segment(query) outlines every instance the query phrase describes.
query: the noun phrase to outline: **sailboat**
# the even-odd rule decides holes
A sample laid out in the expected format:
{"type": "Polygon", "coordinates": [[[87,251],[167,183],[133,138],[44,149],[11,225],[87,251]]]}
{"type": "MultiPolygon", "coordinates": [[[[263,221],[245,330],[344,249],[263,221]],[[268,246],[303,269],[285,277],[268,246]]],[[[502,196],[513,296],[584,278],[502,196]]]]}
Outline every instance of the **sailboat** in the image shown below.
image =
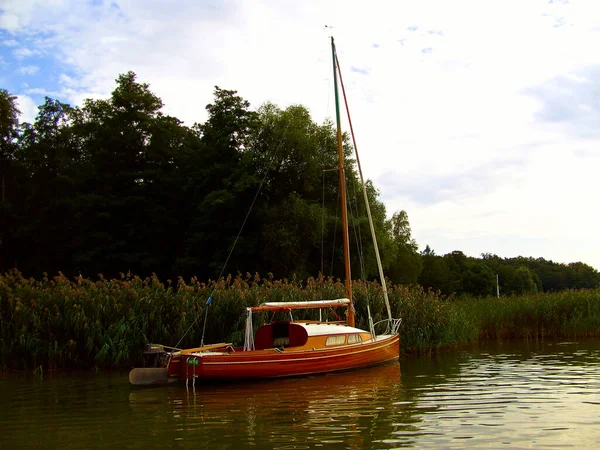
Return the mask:
{"type": "Polygon", "coordinates": [[[221,343],[189,349],[175,349],[160,345],[149,344],[144,351],[145,367],[133,369],[128,376],[133,385],[164,384],[178,381],[227,380],[235,381],[308,375],[361,368],[399,360],[399,328],[401,321],[392,317],[365,186],[359,159],[356,154],[371,231],[388,315],[387,319],[375,324],[369,316],[369,330],[363,330],[355,327],[355,312],[352,299],[348,224],[339,104],[338,73],[345,99],[345,92],[333,37],[331,42],[335,92],[338,152],[344,247],[346,298],[297,302],[271,302],[246,308],[245,346],[234,348],[231,343],[221,343]],[[346,321],[295,320],[292,313],[304,309],[330,310],[334,308],[346,308],[346,321]],[[253,328],[253,314],[261,312],[285,313],[285,320],[272,321],[259,327],[254,335],[253,328]],[[375,331],[377,325],[385,330],[378,336],[375,331]]]}

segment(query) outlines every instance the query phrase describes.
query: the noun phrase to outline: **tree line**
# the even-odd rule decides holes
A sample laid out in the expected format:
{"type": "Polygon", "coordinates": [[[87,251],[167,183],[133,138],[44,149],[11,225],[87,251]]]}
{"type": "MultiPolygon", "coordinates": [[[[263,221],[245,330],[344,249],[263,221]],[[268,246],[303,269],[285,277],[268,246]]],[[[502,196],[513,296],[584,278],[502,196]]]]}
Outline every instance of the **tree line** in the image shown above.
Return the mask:
{"type": "MultiPolygon", "coordinates": [[[[16,268],[28,276],[41,277],[44,272],[94,277],[101,273],[108,277],[130,272],[144,277],[153,273],[162,278],[213,279],[222,274],[254,272],[275,277],[343,276],[341,236],[337,166],[336,133],[332,121],[316,124],[305,106],[295,105],[282,109],[268,102],[255,110],[235,91],[215,88],[213,102],[207,105],[208,120],[188,127],[175,117],[162,113],[163,101],[131,72],[119,76],[109,99],[87,100],[77,108],[46,96],[33,123],[21,123],[15,96],[0,88],[0,167],[1,173],[0,272],[16,268]]],[[[428,247],[421,253],[412,237],[407,213],[399,210],[388,219],[376,187],[368,180],[367,189],[384,268],[392,283],[417,284],[447,294],[492,295],[499,275],[501,290],[505,294],[600,286],[600,274],[582,262],[567,265],[531,258],[502,259],[492,254],[473,259],[457,251],[439,257],[428,247]]],[[[377,275],[375,256],[369,241],[370,233],[348,137],[344,136],[345,168],[350,210],[352,268],[355,278],[370,279],[377,275]]]]}

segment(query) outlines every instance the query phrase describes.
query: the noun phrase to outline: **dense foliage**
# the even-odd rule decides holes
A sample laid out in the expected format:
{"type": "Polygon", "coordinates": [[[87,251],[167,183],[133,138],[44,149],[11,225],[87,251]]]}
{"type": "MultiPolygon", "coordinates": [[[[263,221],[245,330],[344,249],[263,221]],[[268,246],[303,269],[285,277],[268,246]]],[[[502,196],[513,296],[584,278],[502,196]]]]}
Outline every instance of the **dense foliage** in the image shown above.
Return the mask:
{"type": "MultiPolygon", "coordinates": [[[[2,184],[1,273],[13,267],[38,278],[44,272],[95,277],[99,272],[110,276],[129,271],[143,276],[215,278],[219,275],[252,202],[256,201],[225,272],[245,271],[272,272],[278,277],[296,275],[303,277],[321,272],[334,275],[342,273],[340,238],[338,176],[329,170],[337,166],[336,133],[330,121],[318,126],[303,106],[291,106],[284,110],[268,103],[255,111],[235,92],[216,87],[214,101],[207,106],[208,121],[188,127],[175,118],[161,113],[162,101],[130,72],[120,76],[110,99],[87,101],[75,108],[47,97],[33,124],[19,124],[15,98],[5,91],[0,91],[2,184]]],[[[369,235],[364,208],[354,198],[360,194],[358,178],[350,157],[351,147],[345,144],[347,181],[353,204],[352,226],[362,234],[369,235]]],[[[385,210],[373,185],[368,186],[381,245],[392,260],[394,249],[385,210]]],[[[375,265],[371,249],[364,252],[365,270],[373,272],[375,265]]],[[[358,255],[352,262],[358,272],[361,265],[358,255]]]]}
{"type": "Polygon", "coordinates": [[[458,294],[467,294],[473,296],[482,296],[495,295],[499,292],[502,296],[519,294],[545,292],[555,292],[571,289],[590,289],[600,286],[600,275],[596,269],[581,262],[566,264],[560,264],[540,258],[501,258],[495,255],[483,254],[481,258],[468,257],[458,250],[439,257],[428,247],[421,253],[422,269],[418,277],[418,283],[426,289],[432,289],[445,295],[458,294]]]}
{"type": "MultiPolygon", "coordinates": [[[[344,284],[331,278],[310,278],[304,281],[263,278],[251,274],[204,283],[193,280],[161,283],[156,277],[142,279],[135,277],[91,281],[81,277],[70,279],[62,275],[36,280],[23,278],[20,273],[13,271],[0,278],[0,368],[32,369],[41,365],[44,369],[67,367],[129,367],[140,363],[142,346],[150,341],[175,346],[181,338],[180,347],[196,347],[201,339],[206,299],[214,289],[214,299],[210,307],[206,327],[206,342],[243,342],[244,308],[268,301],[301,301],[344,296],[344,284]]],[[[597,335],[600,330],[600,289],[480,299],[472,298],[452,299],[417,287],[393,285],[388,288],[394,317],[402,317],[401,338],[401,353],[419,352],[486,339],[521,338],[535,339],[597,335]]],[[[374,321],[381,320],[384,310],[381,286],[375,282],[354,282],[353,288],[359,326],[367,329],[367,303],[375,314],[374,321]]],[[[266,313],[255,315],[255,327],[269,319],[266,313]]],[[[329,320],[338,320],[332,314],[329,320]]]]}
{"type": "MultiPolygon", "coordinates": [[[[337,171],[336,133],[331,122],[316,124],[305,107],[296,105],[283,110],[270,103],[255,110],[235,92],[216,87],[206,122],[189,127],[162,112],[162,100],[130,72],[119,76],[109,99],[86,100],[80,108],[47,97],[33,124],[21,123],[15,97],[0,88],[0,165],[1,173],[0,234],[0,274],[15,267],[28,276],[40,278],[44,272],[94,278],[101,272],[112,278],[122,272],[163,278],[218,278],[220,274],[254,272],[282,277],[341,276],[343,271],[337,171]],[[242,224],[246,223],[232,254],[227,260],[242,224]],[[251,204],[255,207],[245,220],[251,204]]],[[[600,273],[583,263],[565,265],[539,259],[503,259],[486,253],[481,259],[468,257],[457,251],[439,257],[428,247],[420,254],[412,237],[407,212],[399,211],[386,220],[386,211],[372,182],[366,182],[385,272],[395,284],[419,285],[448,296],[453,293],[483,296],[495,294],[497,275],[503,295],[600,286],[600,273]]],[[[354,279],[373,279],[377,272],[373,247],[362,243],[370,235],[350,146],[345,137],[346,172],[351,218],[351,250],[354,279]]]]}

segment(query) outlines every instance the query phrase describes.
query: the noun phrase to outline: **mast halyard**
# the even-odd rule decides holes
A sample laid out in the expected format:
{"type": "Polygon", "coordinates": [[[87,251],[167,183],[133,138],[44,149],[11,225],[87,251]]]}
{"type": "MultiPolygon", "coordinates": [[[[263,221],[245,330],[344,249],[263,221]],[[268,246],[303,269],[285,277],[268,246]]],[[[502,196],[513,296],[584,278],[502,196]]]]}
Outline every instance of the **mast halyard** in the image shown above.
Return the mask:
{"type": "Polygon", "coordinates": [[[337,77],[336,62],[336,53],[333,35],[331,38],[335,96],[336,119],[337,127],[337,139],[340,185],[340,192],[342,208],[343,244],[344,252],[345,280],[346,294],[350,301],[347,310],[347,321],[348,325],[353,327],[355,324],[355,312],[352,300],[352,285],[350,263],[349,244],[348,221],[347,213],[346,192],[343,149],[342,144],[341,124],[339,108],[339,101],[337,77]]]}

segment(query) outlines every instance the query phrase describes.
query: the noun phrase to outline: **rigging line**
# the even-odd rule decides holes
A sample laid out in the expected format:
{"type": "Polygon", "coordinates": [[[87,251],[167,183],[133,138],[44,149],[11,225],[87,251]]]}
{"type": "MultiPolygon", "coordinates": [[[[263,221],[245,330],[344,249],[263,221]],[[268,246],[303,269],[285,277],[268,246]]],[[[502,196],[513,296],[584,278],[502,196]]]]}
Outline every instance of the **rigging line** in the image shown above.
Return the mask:
{"type": "MultiPolygon", "coordinates": [[[[268,164],[263,177],[252,202],[229,253],[218,277],[216,281],[218,282],[222,277],[226,267],[230,259],[252,210],[260,193],[272,166],[273,163],[280,150],[290,124],[289,120],[284,129],[283,134],[275,151],[271,159],[268,164]]],[[[208,312],[208,307],[212,302],[213,295],[216,290],[216,283],[204,307],[205,311],[205,319],[203,324],[203,328],[201,340],[201,346],[203,346],[206,324],[206,319],[208,312]]],[[[196,324],[200,316],[201,311],[199,311],[194,321],[183,335],[175,347],[178,347],[181,342],[194,325],[196,324]]]]}
{"type": "MultiPolygon", "coordinates": [[[[321,245],[321,274],[324,278],[324,249],[325,209],[325,172],[333,169],[324,169],[322,175],[322,212],[321,245]]],[[[329,117],[330,106],[331,88],[331,78],[327,76],[327,91],[326,114],[325,118],[329,117]]],[[[325,149],[327,146],[327,140],[325,134],[323,135],[322,144],[325,149]]],[[[324,27],[327,28],[327,25],[324,27]]]]}
{"type": "Polygon", "coordinates": [[[353,199],[350,203],[350,211],[353,216],[353,229],[359,260],[361,272],[361,277],[364,282],[366,279],[366,272],[364,259],[364,250],[362,244],[362,240],[360,224],[360,220],[358,204],[356,192],[356,186],[351,182],[352,189],[353,199]]]}
{"type": "Polygon", "coordinates": [[[333,276],[334,259],[335,255],[335,248],[337,233],[337,227],[339,216],[339,211],[341,200],[340,195],[339,195],[338,196],[338,200],[336,203],[336,210],[335,221],[333,238],[332,249],[331,259],[330,270],[330,276],[333,276]]]}
{"type": "MultiPolygon", "coordinates": [[[[366,281],[366,273],[364,253],[360,224],[358,220],[359,216],[359,211],[355,185],[352,183],[352,189],[353,201],[350,202],[350,214],[353,215],[353,230],[356,243],[361,273],[361,277],[363,281],[366,281]],[[355,212],[354,212],[352,203],[354,203],[355,212]],[[358,227],[356,224],[358,221],[358,227]]],[[[372,319],[370,311],[370,306],[369,293],[365,291],[365,296],[367,307],[369,321],[372,322],[372,319]]]]}
{"type": "MultiPolygon", "coordinates": [[[[179,345],[185,337],[189,332],[193,326],[197,323],[199,317],[203,309],[209,310],[208,309],[205,304],[205,306],[197,313],[195,320],[192,323],[184,333],[180,339],[177,343],[174,348],[178,348],[180,346],[179,345]]],[[[211,296],[212,298],[212,293],[211,296]]]]}
{"type": "Polygon", "coordinates": [[[376,258],[379,271],[381,284],[389,319],[391,322],[392,318],[391,307],[389,301],[388,293],[385,278],[379,253],[376,235],[373,223],[365,184],[361,166],[350,114],[344,85],[338,58],[337,57],[337,53],[335,53],[335,58],[336,62],[344,99],[350,129],[355,151],[355,153],[364,195],[366,209],[374,245],[376,258]]]}
{"type": "Polygon", "coordinates": [[[321,235],[321,275],[324,276],[324,231],[325,209],[325,170],[322,173],[322,200],[321,235]]]}
{"type": "Polygon", "coordinates": [[[322,215],[321,220],[322,218],[321,231],[321,274],[324,278],[324,240],[325,218],[325,172],[338,171],[337,167],[332,169],[323,169],[322,172],[322,215]]]}
{"type": "Polygon", "coordinates": [[[327,90],[328,94],[327,96],[327,100],[326,117],[329,117],[330,106],[331,88],[331,81],[332,81],[330,77],[327,78],[328,83],[327,90]]]}

